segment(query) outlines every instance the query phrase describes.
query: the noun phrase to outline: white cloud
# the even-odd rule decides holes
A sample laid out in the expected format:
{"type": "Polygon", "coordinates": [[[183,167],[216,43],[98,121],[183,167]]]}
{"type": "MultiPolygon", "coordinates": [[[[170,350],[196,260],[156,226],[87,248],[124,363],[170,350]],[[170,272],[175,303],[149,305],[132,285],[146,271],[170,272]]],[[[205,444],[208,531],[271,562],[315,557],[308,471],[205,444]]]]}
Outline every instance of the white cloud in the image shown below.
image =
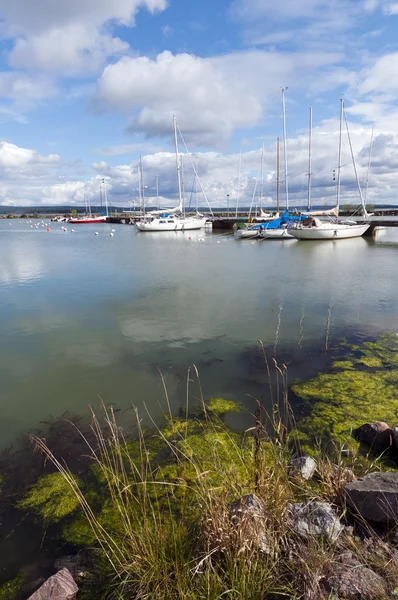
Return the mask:
{"type": "Polygon", "coordinates": [[[153,13],[164,10],[168,3],[164,0],[72,0],[57,2],[53,0],[12,0],[0,0],[0,15],[2,19],[2,35],[16,41],[9,55],[10,64],[19,68],[33,67],[53,72],[63,68],[66,75],[84,73],[88,70],[93,71],[105,62],[107,58],[126,49],[126,44],[119,39],[111,36],[111,28],[114,24],[134,27],[136,13],[141,9],[146,9],[153,13]]]}
{"type": "Polygon", "coordinates": [[[398,53],[393,53],[391,54],[387,54],[377,59],[373,65],[368,71],[363,74],[364,78],[360,86],[360,91],[363,95],[372,92],[380,93],[391,92],[395,93],[398,89],[398,53]]]}
{"type": "Polygon", "coordinates": [[[63,77],[74,74],[96,72],[110,56],[119,54],[128,51],[129,45],[118,38],[107,34],[102,34],[94,27],[77,24],[52,29],[43,35],[34,35],[27,38],[20,38],[16,40],[14,47],[9,56],[9,62],[12,67],[19,68],[33,68],[40,67],[41,70],[58,75],[61,71],[63,77]]]}
{"type": "Polygon", "coordinates": [[[162,150],[161,146],[152,144],[144,143],[133,143],[131,144],[126,144],[94,149],[92,153],[108,156],[118,156],[126,154],[139,153],[156,153],[162,150]]]}
{"type": "Polygon", "coordinates": [[[47,78],[42,76],[33,77],[20,72],[5,71],[0,73],[0,99],[8,101],[10,109],[10,114],[18,117],[18,113],[28,110],[38,103],[42,102],[54,96],[58,93],[55,84],[47,78]]]}
{"type": "Polygon", "coordinates": [[[7,169],[22,169],[34,165],[59,165],[61,160],[58,154],[51,154],[47,156],[42,156],[35,150],[18,147],[17,145],[4,141],[0,143],[0,168],[7,169]]]}
{"type": "Polygon", "coordinates": [[[219,146],[229,138],[235,129],[253,127],[259,124],[263,116],[265,107],[279,95],[279,87],[287,81],[303,86],[305,74],[338,61],[340,55],[329,53],[305,54],[299,53],[292,55],[279,53],[251,52],[236,53],[213,58],[203,58],[187,54],[174,55],[167,50],[153,59],[146,57],[124,57],[116,63],[107,66],[98,81],[96,101],[102,109],[115,110],[131,116],[129,130],[144,132],[148,137],[171,135],[172,115],[176,115],[185,137],[199,145],[209,144],[219,146]]]}

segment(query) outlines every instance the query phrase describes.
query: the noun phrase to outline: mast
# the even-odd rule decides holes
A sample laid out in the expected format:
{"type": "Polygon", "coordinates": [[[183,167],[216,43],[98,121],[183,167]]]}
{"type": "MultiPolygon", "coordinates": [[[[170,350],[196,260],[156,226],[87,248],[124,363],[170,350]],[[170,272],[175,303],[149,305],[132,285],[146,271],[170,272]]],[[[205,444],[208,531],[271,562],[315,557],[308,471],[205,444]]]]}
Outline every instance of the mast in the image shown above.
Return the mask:
{"type": "Polygon", "coordinates": [[[159,193],[158,180],[158,176],[157,174],[155,179],[156,181],[156,198],[157,208],[159,211],[159,193]]]}
{"type": "Polygon", "coordinates": [[[264,180],[263,173],[264,153],[264,142],[262,146],[261,159],[261,166],[260,185],[260,216],[262,212],[263,187],[264,180]]]}
{"type": "Polygon", "coordinates": [[[102,182],[104,185],[104,192],[105,204],[106,216],[108,216],[108,207],[107,190],[105,182],[105,180],[103,177],[102,182]]]}
{"type": "Polygon", "coordinates": [[[277,141],[277,213],[281,212],[280,211],[280,139],[278,136],[277,141]]]}
{"type": "Polygon", "coordinates": [[[312,165],[312,107],[310,107],[309,128],[309,152],[308,175],[308,196],[307,207],[309,211],[311,207],[311,181],[312,171],[311,173],[312,165]]]}
{"type": "Polygon", "coordinates": [[[370,170],[372,151],[373,142],[374,134],[374,125],[372,126],[371,139],[369,153],[369,154],[366,183],[365,193],[365,197],[364,201],[365,203],[365,207],[366,207],[368,191],[369,176],[370,170]]]}
{"type": "Polygon", "coordinates": [[[289,207],[288,188],[288,172],[287,149],[286,120],[285,97],[285,90],[289,88],[282,88],[282,101],[283,121],[283,125],[284,147],[284,154],[285,176],[285,184],[286,206],[286,211],[289,207]]]}
{"type": "Polygon", "coordinates": [[[183,208],[182,184],[181,179],[181,172],[179,156],[178,150],[177,129],[177,124],[175,115],[173,115],[174,135],[175,146],[176,158],[177,178],[178,188],[179,206],[181,211],[183,208]]]}
{"type": "Polygon", "coordinates": [[[235,218],[237,218],[238,214],[238,208],[240,192],[240,187],[241,171],[242,153],[240,149],[239,160],[238,179],[238,183],[236,201],[236,205],[235,218]]]}
{"type": "Polygon", "coordinates": [[[341,162],[342,140],[342,127],[343,115],[344,105],[344,101],[341,97],[340,102],[340,119],[339,140],[338,163],[337,187],[337,210],[339,211],[340,196],[341,174],[341,162]]]}
{"type": "Polygon", "coordinates": [[[142,205],[142,209],[144,216],[145,214],[145,195],[144,191],[145,187],[144,185],[143,168],[142,161],[142,157],[140,154],[140,162],[139,166],[140,176],[140,194],[142,205]]]}

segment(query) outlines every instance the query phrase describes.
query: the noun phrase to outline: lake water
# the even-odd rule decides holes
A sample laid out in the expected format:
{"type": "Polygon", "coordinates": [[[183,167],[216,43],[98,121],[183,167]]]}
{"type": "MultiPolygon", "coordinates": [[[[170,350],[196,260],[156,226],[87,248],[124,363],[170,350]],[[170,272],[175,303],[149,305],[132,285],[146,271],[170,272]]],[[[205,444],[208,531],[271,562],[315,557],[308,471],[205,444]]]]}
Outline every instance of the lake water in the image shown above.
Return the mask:
{"type": "MultiPolygon", "coordinates": [[[[133,404],[144,417],[147,409],[156,420],[165,406],[160,370],[164,375],[173,409],[177,411],[185,402],[187,368],[197,364],[205,396],[223,396],[253,407],[252,395],[266,395],[245,352],[261,338],[269,353],[289,362],[289,377],[308,376],[325,365],[330,348],[343,337],[364,339],[386,331],[398,333],[398,284],[397,279],[398,229],[385,230],[370,238],[324,242],[274,241],[235,241],[232,235],[201,232],[183,233],[138,233],[134,227],[122,225],[75,225],[75,233],[61,231],[61,224],[50,223],[51,233],[18,220],[0,220],[0,440],[3,447],[53,415],[86,412],[89,404],[99,407],[99,398],[122,409],[121,417],[127,419],[133,404]]],[[[195,381],[191,383],[192,402],[199,394],[195,381]]]]}

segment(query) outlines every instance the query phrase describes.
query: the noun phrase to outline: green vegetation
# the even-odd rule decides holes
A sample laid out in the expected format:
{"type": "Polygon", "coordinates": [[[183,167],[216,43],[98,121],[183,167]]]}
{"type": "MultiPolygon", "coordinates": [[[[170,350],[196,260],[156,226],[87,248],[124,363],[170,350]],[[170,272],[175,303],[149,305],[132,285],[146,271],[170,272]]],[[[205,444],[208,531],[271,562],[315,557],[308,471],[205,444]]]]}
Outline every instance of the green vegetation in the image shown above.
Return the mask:
{"type": "Polygon", "coordinates": [[[20,574],[15,578],[0,585],[0,600],[15,600],[18,596],[21,589],[25,582],[25,577],[20,574]]]}
{"type": "Polygon", "coordinates": [[[337,504],[342,514],[341,487],[346,481],[347,468],[362,474],[375,465],[357,454],[358,445],[350,437],[351,428],[369,420],[385,420],[394,423],[398,420],[398,340],[396,336],[383,336],[379,341],[347,347],[346,359],[333,362],[331,370],[309,381],[295,383],[293,389],[305,404],[305,414],[295,425],[287,399],[286,369],[275,368],[280,398],[273,398],[272,415],[263,415],[260,403],[252,428],[242,434],[229,429],[223,420],[225,414],[242,410],[235,402],[221,398],[202,399],[202,408],[192,416],[184,418],[167,415],[161,428],[143,431],[138,414],[136,439],[126,439],[111,409],[103,407],[105,417],[100,420],[93,414],[92,426],[97,443],[87,442],[93,465],[77,478],[55,457],[42,439],[33,437],[35,444],[57,468],[57,472],[39,479],[18,506],[35,514],[45,527],[57,523],[63,540],[78,547],[95,547],[107,566],[103,569],[109,584],[106,594],[87,587],[82,593],[83,600],[131,600],[135,599],[172,600],[270,599],[298,600],[317,596],[320,581],[332,573],[335,562],[342,552],[350,551],[363,563],[380,574],[392,590],[398,586],[398,558],[375,538],[373,551],[356,542],[350,532],[343,532],[335,543],[314,537],[305,541],[293,531],[287,516],[290,503],[316,499],[337,504]],[[265,545],[259,545],[257,535],[248,534],[245,521],[238,523],[231,518],[230,502],[255,492],[264,507],[260,529],[265,545]],[[289,475],[288,464],[297,449],[301,452],[308,446],[317,454],[317,476],[309,482],[289,475]],[[343,442],[350,444],[353,451],[349,459],[338,450],[343,442]],[[327,454],[321,450],[325,439],[328,443],[327,454]]]}
{"type": "Polygon", "coordinates": [[[38,481],[30,490],[24,499],[19,502],[18,507],[24,510],[31,511],[37,514],[43,524],[46,525],[58,522],[75,511],[79,505],[79,501],[75,494],[64,478],[60,473],[57,472],[41,477],[38,481]]]}
{"type": "Polygon", "coordinates": [[[311,380],[296,383],[291,388],[305,403],[307,416],[300,420],[294,434],[306,447],[313,447],[322,442],[331,441],[339,445],[345,443],[353,448],[358,445],[351,438],[352,429],[364,423],[380,420],[395,424],[398,420],[398,338],[394,335],[385,335],[375,342],[367,342],[360,346],[356,345],[349,347],[347,360],[333,362],[333,372],[320,374],[311,380]]]}

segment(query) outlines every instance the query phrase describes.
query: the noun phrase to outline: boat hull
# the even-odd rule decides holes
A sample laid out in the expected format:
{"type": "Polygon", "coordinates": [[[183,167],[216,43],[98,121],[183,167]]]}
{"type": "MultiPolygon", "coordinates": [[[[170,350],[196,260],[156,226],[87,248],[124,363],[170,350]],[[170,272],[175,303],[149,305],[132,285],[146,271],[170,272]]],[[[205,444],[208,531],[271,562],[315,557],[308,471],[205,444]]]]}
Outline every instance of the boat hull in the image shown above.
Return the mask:
{"type": "Polygon", "coordinates": [[[244,229],[240,230],[235,230],[234,235],[235,239],[251,239],[259,237],[259,230],[247,230],[244,229]]]}
{"type": "Polygon", "coordinates": [[[280,228],[276,229],[267,229],[263,230],[260,234],[260,237],[263,239],[273,240],[282,239],[294,239],[286,228],[280,228]]]}
{"type": "Polygon", "coordinates": [[[370,226],[370,224],[346,225],[346,226],[338,224],[328,224],[328,226],[316,227],[311,228],[309,227],[304,227],[290,228],[289,231],[290,235],[299,240],[324,240],[345,239],[361,237],[367,230],[370,226]]]}
{"type": "Polygon", "coordinates": [[[150,231],[155,231],[159,232],[164,231],[181,231],[196,230],[200,229],[204,227],[207,219],[197,219],[175,220],[171,222],[167,222],[161,223],[159,219],[149,222],[141,221],[143,222],[136,222],[136,225],[139,231],[147,232],[150,231]]]}
{"type": "Polygon", "coordinates": [[[107,218],[106,216],[100,216],[102,217],[73,218],[69,219],[68,223],[75,224],[89,224],[106,222],[107,218]]]}

